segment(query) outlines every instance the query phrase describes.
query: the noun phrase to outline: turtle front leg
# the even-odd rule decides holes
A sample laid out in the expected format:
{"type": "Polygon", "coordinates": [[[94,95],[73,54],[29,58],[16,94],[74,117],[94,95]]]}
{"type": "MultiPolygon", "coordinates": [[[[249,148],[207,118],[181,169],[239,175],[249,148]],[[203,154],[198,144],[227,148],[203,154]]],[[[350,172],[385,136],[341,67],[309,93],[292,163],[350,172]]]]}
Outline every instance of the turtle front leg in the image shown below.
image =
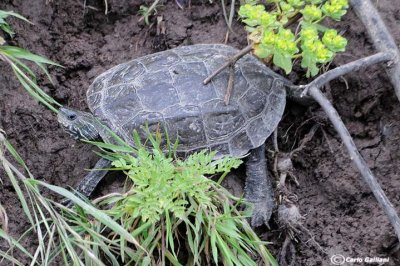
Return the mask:
{"type": "Polygon", "coordinates": [[[272,213],[272,211],[275,205],[273,192],[272,183],[267,171],[267,167],[265,155],[265,145],[263,145],[250,151],[250,154],[247,159],[246,164],[246,174],[247,176],[245,186],[245,196],[246,200],[253,204],[251,223],[252,227],[257,227],[263,224],[267,225],[272,213]]]}
{"type": "MultiPolygon", "coordinates": [[[[84,177],[78,185],[76,189],[76,192],[84,196],[89,197],[102,179],[107,174],[108,170],[98,170],[101,169],[106,169],[111,167],[111,161],[107,160],[108,159],[101,158],[96,164],[92,170],[84,177]]],[[[67,199],[62,202],[62,204],[68,207],[72,207],[72,203],[71,200],[67,199]]]]}

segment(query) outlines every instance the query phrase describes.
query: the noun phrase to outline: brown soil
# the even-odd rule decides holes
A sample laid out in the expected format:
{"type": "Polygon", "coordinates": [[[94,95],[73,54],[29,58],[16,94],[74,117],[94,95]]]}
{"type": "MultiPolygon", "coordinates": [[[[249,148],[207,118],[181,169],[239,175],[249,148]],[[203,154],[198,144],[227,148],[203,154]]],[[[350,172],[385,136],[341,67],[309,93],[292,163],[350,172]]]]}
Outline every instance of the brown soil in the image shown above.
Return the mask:
{"type": "MultiPolygon", "coordinates": [[[[305,217],[304,224],[311,236],[304,232],[299,233],[295,245],[298,265],[331,265],[330,256],[340,253],[346,257],[389,257],[391,261],[385,265],[400,265],[399,254],[389,255],[384,248],[395,235],[386,217],[378,205],[374,197],[352,164],[340,140],[323,113],[316,107],[307,108],[289,103],[279,131],[280,148],[288,153],[297,146],[313,125],[320,124],[315,136],[293,159],[300,186],[290,188],[298,197],[297,204],[305,217]]],[[[112,66],[137,57],[155,52],[155,26],[150,28],[138,20],[137,13],[140,5],[148,1],[109,0],[109,13],[105,15],[102,0],[88,0],[86,10],[83,6],[83,0],[47,1],[3,0],[0,4],[0,9],[13,10],[27,17],[35,25],[30,25],[14,19],[9,20],[17,34],[13,40],[7,39],[8,44],[17,45],[62,64],[65,68],[50,68],[55,84],[51,85],[42,76],[39,80],[42,87],[60,103],[86,111],[85,92],[89,85],[97,75],[112,66]]],[[[400,151],[399,147],[400,125],[400,106],[384,71],[377,67],[372,67],[331,82],[329,95],[346,124],[362,154],[379,180],[385,192],[400,212],[400,151]]],[[[32,99],[21,87],[6,64],[0,62],[0,127],[6,131],[8,138],[21,154],[29,167],[37,178],[63,187],[76,185],[89,168],[98,160],[91,146],[73,141],[58,126],[55,115],[32,99]]],[[[158,15],[162,15],[166,23],[167,34],[165,43],[168,48],[195,43],[222,43],[227,29],[219,1],[193,0],[191,9],[180,10],[173,1],[166,1],[163,7],[158,8],[158,15]]],[[[373,53],[374,49],[363,27],[351,11],[341,24],[349,41],[348,50],[336,58],[333,67],[373,53]]],[[[10,233],[17,237],[26,230],[28,225],[24,218],[16,196],[8,179],[2,174],[0,202],[5,207],[10,219],[10,233]]],[[[379,10],[398,43],[400,43],[400,6],[389,0],[381,0],[376,2],[379,10]]],[[[272,231],[261,230],[262,236],[272,242],[270,248],[277,256],[283,241],[282,231],[272,221],[272,231]]],[[[240,49],[246,45],[246,35],[241,24],[235,20],[229,44],[240,49]]],[[[114,189],[118,182],[109,180],[102,183],[100,193],[114,189]]],[[[300,82],[301,73],[288,76],[293,82],[300,82]]]]}

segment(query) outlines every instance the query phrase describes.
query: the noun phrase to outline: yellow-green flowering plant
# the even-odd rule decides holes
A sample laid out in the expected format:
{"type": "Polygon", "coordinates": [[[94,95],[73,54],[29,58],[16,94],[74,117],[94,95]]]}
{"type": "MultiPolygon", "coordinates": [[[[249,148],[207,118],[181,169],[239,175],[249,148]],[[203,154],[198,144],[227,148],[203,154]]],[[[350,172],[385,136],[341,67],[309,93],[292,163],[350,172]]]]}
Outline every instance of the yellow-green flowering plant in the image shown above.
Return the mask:
{"type": "Polygon", "coordinates": [[[277,66],[285,70],[287,74],[291,72],[294,59],[301,58],[301,66],[307,70],[307,77],[318,75],[320,64],[325,64],[333,60],[337,52],[343,52],[347,44],[347,40],[336,32],[336,30],[325,27],[320,24],[324,19],[328,18],[339,21],[343,15],[347,12],[348,4],[348,0],[268,0],[266,1],[274,6],[271,11],[267,11],[264,5],[260,4],[254,0],[248,0],[240,7],[239,14],[242,20],[246,25],[246,29],[249,33],[249,38],[254,44],[253,46],[255,55],[263,59],[271,60],[277,66]],[[292,29],[287,27],[294,22],[298,22],[299,26],[294,33],[292,29]]]}

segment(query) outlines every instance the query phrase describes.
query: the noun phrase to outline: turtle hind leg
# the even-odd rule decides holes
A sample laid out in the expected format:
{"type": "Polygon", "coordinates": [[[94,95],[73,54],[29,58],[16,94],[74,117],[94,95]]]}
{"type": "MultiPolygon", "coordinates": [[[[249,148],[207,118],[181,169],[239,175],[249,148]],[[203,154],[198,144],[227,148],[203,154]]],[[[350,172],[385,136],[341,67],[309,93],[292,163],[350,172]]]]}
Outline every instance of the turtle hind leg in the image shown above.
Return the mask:
{"type": "MultiPolygon", "coordinates": [[[[108,159],[101,158],[96,164],[92,170],[82,179],[75,190],[77,194],[87,197],[89,197],[93,192],[99,183],[104,177],[107,174],[108,170],[99,170],[102,169],[106,169],[111,167],[111,161],[107,160],[108,159]]],[[[70,199],[66,199],[62,201],[63,206],[72,207],[73,204],[70,199]]]]}
{"type": "Polygon", "coordinates": [[[267,171],[267,167],[265,155],[265,146],[264,144],[259,147],[251,150],[246,162],[246,174],[247,176],[245,186],[245,197],[247,201],[253,204],[252,210],[251,225],[255,228],[264,224],[268,225],[268,222],[272,214],[272,211],[275,205],[272,183],[267,171]]]}

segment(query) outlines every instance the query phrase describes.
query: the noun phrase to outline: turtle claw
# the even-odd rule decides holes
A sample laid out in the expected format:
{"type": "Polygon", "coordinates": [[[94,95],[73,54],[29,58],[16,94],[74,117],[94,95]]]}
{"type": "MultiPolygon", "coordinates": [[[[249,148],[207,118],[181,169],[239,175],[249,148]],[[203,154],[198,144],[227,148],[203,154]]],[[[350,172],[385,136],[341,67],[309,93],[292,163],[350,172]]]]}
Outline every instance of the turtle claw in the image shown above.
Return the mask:
{"type": "Polygon", "coordinates": [[[273,205],[269,204],[268,201],[261,201],[263,202],[259,202],[253,203],[251,221],[251,225],[253,228],[258,227],[264,225],[269,226],[268,223],[271,217],[272,213],[273,205]]]}

